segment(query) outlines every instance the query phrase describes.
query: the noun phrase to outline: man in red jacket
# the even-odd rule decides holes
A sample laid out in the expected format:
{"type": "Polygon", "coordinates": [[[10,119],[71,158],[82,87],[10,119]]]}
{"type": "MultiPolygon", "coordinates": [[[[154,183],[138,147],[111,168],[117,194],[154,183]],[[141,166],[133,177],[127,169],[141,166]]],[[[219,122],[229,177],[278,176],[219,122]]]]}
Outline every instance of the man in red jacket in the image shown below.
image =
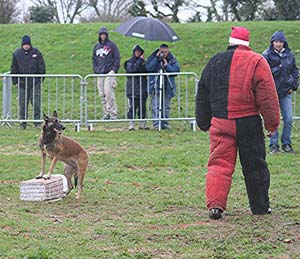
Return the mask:
{"type": "Polygon", "coordinates": [[[230,188],[238,150],[252,214],[266,214],[271,212],[269,202],[268,190],[270,183],[270,174],[265,160],[266,154],[261,114],[264,120],[264,125],[270,136],[277,130],[280,122],[279,103],[271,71],[268,64],[262,56],[252,51],[249,47],[249,31],[242,27],[233,27],[229,40],[229,46],[225,52],[221,52],[212,57],[204,69],[199,82],[196,100],[196,117],[197,123],[201,130],[210,132],[210,157],[208,162],[206,180],[206,203],[209,210],[209,218],[214,219],[220,219],[226,207],[227,199],[230,188]]]}

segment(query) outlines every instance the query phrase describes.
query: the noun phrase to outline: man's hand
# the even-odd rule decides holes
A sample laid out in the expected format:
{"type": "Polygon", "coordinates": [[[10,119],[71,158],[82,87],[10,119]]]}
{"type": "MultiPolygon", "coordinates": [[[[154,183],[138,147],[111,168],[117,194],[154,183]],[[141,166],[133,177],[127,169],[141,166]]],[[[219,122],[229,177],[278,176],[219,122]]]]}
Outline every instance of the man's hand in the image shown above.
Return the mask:
{"type": "Polygon", "coordinates": [[[288,94],[292,94],[293,90],[291,89],[289,89],[288,94]]]}
{"type": "Polygon", "coordinates": [[[276,132],[277,131],[270,132],[272,131],[268,131],[267,133],[267,137],[271,138],[276,132]]]}

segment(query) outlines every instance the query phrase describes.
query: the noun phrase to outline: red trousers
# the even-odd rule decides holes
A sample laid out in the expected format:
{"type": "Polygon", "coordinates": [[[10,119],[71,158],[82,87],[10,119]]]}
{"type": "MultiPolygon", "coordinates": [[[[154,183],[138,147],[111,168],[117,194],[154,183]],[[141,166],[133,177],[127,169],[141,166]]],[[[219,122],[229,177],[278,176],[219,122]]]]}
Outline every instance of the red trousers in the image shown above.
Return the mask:
{"type": "Polygon", "coordinates": [[[210,130],[210,157],[208,163],[208,171],[206,177],[206,202],[208,209],[215,208],[226,209],[227,199],[229,193],[236,161],[238,149],[246,186],[251,209],[254,214],[265,214],[269,207],[269,201],[268,192],[270,181],[270,176],[265,157],[265,145],[261,119],[258,115],[244,118],[232,120],[212,118],[210,130]]]}

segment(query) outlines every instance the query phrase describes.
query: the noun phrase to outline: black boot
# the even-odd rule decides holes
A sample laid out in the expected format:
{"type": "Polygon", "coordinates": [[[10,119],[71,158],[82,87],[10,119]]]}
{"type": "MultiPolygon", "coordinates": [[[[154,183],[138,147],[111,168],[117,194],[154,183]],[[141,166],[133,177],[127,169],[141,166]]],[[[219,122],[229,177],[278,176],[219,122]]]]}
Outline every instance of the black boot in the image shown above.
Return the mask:
{"type": "Polygon", "coordinates": [[[217,208],[212,208],[211,210],[210,208],[209,217],[211,219],[217,220],[223,217],[222,216],[223,211],[221,209],[217,208]]]}

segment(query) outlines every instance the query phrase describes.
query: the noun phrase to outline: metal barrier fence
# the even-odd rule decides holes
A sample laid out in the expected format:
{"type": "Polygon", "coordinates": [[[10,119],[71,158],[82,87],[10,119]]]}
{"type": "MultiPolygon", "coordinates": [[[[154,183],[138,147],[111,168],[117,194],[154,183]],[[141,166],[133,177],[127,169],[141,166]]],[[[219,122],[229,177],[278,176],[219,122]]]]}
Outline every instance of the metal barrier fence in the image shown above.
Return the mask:
{"type": "MultiPolygon", "coordinates": [[[[107,74],[103,75],[97,74],[92,74],[88,75],[84,78],[85,84],[84,97],[85,95],[85,120],[87,128],[92,128],[94,123],[104,123],[109,121],[102,118],[103,116],[102,105],[97,84],[97,80],[107,77],[113,77],[117,79],[117,85],[115,90],[116,94],[116,101],[118,109],[118,117],[108,122],[132,122],[159,121],[160,124],[163,121],[188,121],[195,131],[194,103],[197,84],[197,74],[188,72],[186,73],[151,73],[129,74],[107,74]],[[140,108],[142,105],[142,88],[141,84],[137,84],[140,92],[138,100],[134,99],[134,78],[138,78],[137,82],[141,82],[143,77],[147,77],[147,92],[149,92],[149,76],[154,76],[154,80],[165,82],[162,78],[175,76],[176,92],[176,96],[171,99],[171,109],[168,118],[166,118],[165,109],[165,102],[159,102],[162,103],[159,117],[152,118],[152,97],[150,94],[148,97],[145,104],[146,108],[145,115],[142,117],[142,109],[140,109],[138,114],[133,113],[133,118],[128,118],[129,100],[131,98],[132,107],[135,101],[138,101],[140,108]],[[127,80],[132,80],[132,88],[128,91],[133,93],[129,98],[126,95],[126,88],[127,80]]],[[[165,95],[165,88],[163,82],[160,93],[162,97],[165,95]]],[[[153,94],[158,94],[159,89],[157,87],[153,94]]]]}
{"type": "Polygon", "coordinates": [[[42,113],[51,114],[55,110],[57,111],[61,120],[65,122],[72,122],[79,126],[83,123],[83,90],[82,77],[78,75],[24,75],[2,74],[0,77],[3,78],[2,95],[2,118],[0,119],[1,125],[7,125],[11,126],[15,123],[21,123],[24,125],[29,122],[37,124],[42,122],[42,113]],[[14,87],[13,83],[21,87],[14,87]]]}
{"type": "MultiPolygon", "coordinates": [[[[0,90],[0,97],[2,100],[2,115],[0,119],[0,126],[7,125],[11,127],[15,123],[42,123],[42,113],[51,114],[55,109],[58,113],[60,118],[63,122],[75,123],[77,131],[84,125],[89,129],[93,128],[93,124],[101,123],[120,122],[153,122],[158,120],[161,124],[162,121],[184,121],[189,123],[194,131],[196,128],[194,109],[195,94],[197,87],[197,74],[190,72],[184,73],[157,73],[135,74],[119,74],[109,75],[91,74],[84,77],[84,78],[79,75],[66,74],[26,75],[0,74],[0,78],[2,78],[2,93],[0,90]],[[146,101],[146,108],[145,117],[140,114],[133,114],[133,118],[128,118],[129,99],[126,95],[126,86],[127,80],[133,79],[133,75],[141,80],[143,76],[147,78],[147,87],[149,87],[149,76],[153,76],[163,82],[162,78],[165,77],[175,76],[176,88],[176,93],[175,97],[171,99],[171,107],[169,116],[167,119],[164,113],[164,102],[160,108],[160,115],[158,119],[152,119],[152,105],[151,94],[146,101]],[[115,77],[118,81],[115,91],[118,110],[118,118],[114,120],[108,120],[102,119],[103,114],[101,101],[97,87],[97,79],[105,77],[115,77]],[[39,111],[35,113],[34,105],[36,97],[40,99],[39,111]],[[21,112],[20,102],[23,97],[23,116],[21,112]],[[16,84],[23,87],[15,87],[12,82],[13,77],[16,84]]],[[[300,120],[300,105],[298,108],[298,92],[293,92],[293,119],[300,120]]],[[[164,85],[162,84],[160,94],[164,96],[164,85]]],[[[142,99],[137,100],[142,105],[142,99]]],[[[156,89],[155,95],[160,89],[156,89]]],[[[133,107],[135,101],[132,98],[133,107]]]]}

